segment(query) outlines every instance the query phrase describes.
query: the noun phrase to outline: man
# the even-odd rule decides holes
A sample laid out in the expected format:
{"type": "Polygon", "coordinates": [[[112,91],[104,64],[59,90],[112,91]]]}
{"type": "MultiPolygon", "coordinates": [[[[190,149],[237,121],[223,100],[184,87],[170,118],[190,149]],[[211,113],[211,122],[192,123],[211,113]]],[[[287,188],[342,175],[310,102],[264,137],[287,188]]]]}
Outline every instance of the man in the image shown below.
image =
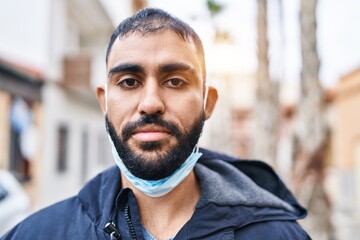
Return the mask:
{"type": "Polygon", "coordinates": [[[295,221],[306,216],[306,212],[296,201],[273,171],[263,163],[254,161],[240,161],[234,158],[206,150],[197,148],[197,143],[201,133],[204,121],[210,117],[217,100],[217,91],[212,87],[207,87],[204,54],[201,41],[193,29],[183,22],[158,9],[145,9],[122,22],[112,34],[106,57],[108,78],[105,85],[97,88],[98,99],[105,116],[106,125],[114,159],[118,167],[111,168],[93,179],[76,196],[36,213],[10,231],[3,239],[252,239],[311,239],[295,221]]]}

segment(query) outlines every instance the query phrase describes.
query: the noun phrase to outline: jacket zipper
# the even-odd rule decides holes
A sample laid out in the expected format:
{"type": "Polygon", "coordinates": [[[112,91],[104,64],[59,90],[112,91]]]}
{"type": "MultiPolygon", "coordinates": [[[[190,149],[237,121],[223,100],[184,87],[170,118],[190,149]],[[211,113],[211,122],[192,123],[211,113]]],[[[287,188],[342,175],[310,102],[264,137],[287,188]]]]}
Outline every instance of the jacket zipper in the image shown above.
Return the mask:
{"type": "Polygon", "coordinates": [[[136,236],[135,229],[131,220],[129,212],[129,205],[127,202],[125,205],[124,213],[126,220],[127,221],[130,232],[130,236],[132,240],[136,240],[137,239],[136,236]]]}

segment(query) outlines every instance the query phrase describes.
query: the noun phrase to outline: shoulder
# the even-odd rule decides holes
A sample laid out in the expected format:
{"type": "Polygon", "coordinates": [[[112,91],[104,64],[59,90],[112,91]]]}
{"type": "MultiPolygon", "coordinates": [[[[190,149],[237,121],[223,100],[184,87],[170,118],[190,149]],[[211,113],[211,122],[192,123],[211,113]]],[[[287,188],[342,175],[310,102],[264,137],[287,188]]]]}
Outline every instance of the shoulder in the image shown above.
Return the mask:
{"type": "Polygon", "coordinates": [[[280,221],[267,221],[255,223],[250,224],[239,229],[235,231],[235,239],[239,239],[244,240],[248,239],[255,240],[260,240],[264,239],[273,240],[286,240],[290,239],[295,240],[311,240],[311,238],[296,221],[284,221],[278,220],[280,221]]]}
{"type": "Polygon", "coordinates": [[[41,210],[33,214],[21,222],[0,239],[49,239],[49,235],[53,239],[63,239],[64,232],[68,232],[77,231],[73,226],[78,226],[79,221],[84,225],[88,225],[89,223],[84,216],[82,212],[81,204],[77,197],[73,197],[66,200],[57,203],[41,210]]]}
{"type": "Polygon", "coordinates": [[[97,236],[99,230],[97,226],[98,220],[103,212],[108,213],[112,206],[113,200],[118,192],[118,190],[120,184],[119,171],[117,167],[112,167],[100,173],[88,182],[80,191],[78,195],[54,204],[35,213],[21,222],[0,239],[2,240],[15,239],[47,239],[98,239],[97,236]]]}
{"type": "MultiPolygon", "coordinates": [[[[219,169],[219,165],[231,166],[239,172],[245,175],[254,183],[261,188],[269,192],[279,198],[287,202],[297,209],[304,218],[307,214],[307,211],[299,205],[297,201],[289,190],[286,185],[273,169],[267,164],[261,161],[245,159],[241,159],[224,154],[212,151],[205,149],[201,149],[203,156],[199,159],[199,163],[204,165],[214,170],[219,169]]],[[[228,177],[227,174],[220,175],[225,178],[228,177]]],[[[230,181],[234,181],[231,178],[230,181]]]]}

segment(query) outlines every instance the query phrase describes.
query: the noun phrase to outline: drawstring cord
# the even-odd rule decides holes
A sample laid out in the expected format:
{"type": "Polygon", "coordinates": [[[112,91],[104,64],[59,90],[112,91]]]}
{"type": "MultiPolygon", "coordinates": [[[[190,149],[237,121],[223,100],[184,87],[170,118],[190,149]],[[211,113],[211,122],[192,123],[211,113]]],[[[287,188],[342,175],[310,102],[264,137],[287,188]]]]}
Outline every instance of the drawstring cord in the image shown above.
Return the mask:
{"type": "MultiPolygon", "coordinates": [[[[106,233],[110,235],[110,239],[113,240],[120,240],[121,235],[117,229],[115,224],[114,221],[111,220],[107,223],[106,224],[104,230],[106,233]]],[[[127,222],[129,228],[130,236],[132,240],[136,240],[137,239],[135,231],[135,229],[131,220],[129,209],[129,205],[130,204],[126,203],[124,208],[124,212],[125,218],[127,222]]]]}
{"type": "Polygon", "coordinates": [[[111,222],[106,223],[104,230],[106,233],[110,235],[110,239],[113,240],[120,240],[121,235],[116,228],[116,226],[114,222],[113,221],[109,221],[111,222]]]}

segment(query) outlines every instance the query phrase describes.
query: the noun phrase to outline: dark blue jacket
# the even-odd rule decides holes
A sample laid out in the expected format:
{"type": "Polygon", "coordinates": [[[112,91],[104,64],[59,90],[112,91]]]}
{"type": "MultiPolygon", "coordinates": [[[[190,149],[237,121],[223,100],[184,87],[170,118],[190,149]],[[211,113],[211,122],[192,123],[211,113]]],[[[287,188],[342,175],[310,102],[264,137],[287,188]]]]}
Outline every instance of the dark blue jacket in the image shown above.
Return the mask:
{"type": "MultiPolygon", "coordinates": [[[[272,240],[284,240],[311,239],[295,220],[306,217],[306,210],[300,206],[292,195],[272,169],[263,162],[240,160],[228,156],[202,149],[203,155],[195,167],[195,172],[201,187],[201,196],[192,217],[177,234],[175,239],[211,239],[272,240]]],[[[94,178],[75,196],[44,209],[34,214],[19,224],[0,239],[19,239],[23,240],[46,239],[77,239],[134,239],[142,239],[142,226],[140,222],[136,200],[130,189],[121,189],[120,173],[117,167],[113,167],[94,178]]]]}

